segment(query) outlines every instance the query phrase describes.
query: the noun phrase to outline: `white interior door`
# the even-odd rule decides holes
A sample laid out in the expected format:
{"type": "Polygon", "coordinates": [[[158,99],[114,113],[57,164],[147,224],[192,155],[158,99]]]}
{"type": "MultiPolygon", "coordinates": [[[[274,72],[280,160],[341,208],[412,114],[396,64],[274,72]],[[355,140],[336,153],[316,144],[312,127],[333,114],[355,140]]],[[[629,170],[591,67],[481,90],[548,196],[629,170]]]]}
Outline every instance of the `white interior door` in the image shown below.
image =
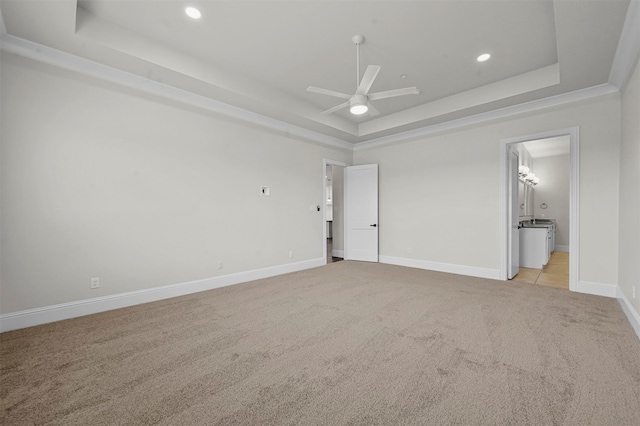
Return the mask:
{"type": "Polygon", "coordinates": [[[509,243],[508,252],[508,279],[512,279],[519,271],[519,201],[518,196],[519,182],[518,178],[519,164],[519,154],[513,145],[509,145],[509,152],[508,183],[508,204],[509,208],[508,217],[509,234],[508,239],[509,243]]]}
{"type": "Polygon", "coordinates": [[[351,166],[345,168],[345,239],[345,259],[363,261],[378,262],[378,164],[351,166]]]}

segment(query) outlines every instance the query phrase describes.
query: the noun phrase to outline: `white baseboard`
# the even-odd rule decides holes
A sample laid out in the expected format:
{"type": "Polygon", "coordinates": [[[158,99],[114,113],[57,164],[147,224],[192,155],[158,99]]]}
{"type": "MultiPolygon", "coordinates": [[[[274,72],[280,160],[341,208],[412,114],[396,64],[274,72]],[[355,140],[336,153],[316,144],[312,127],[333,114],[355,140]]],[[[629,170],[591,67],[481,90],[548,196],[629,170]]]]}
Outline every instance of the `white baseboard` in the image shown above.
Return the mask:
{"type": "Polygon", "coordinates": [[[576,291],[578,292],[606,297],[615,298],[617,293],[617,285],[611,284],[593,283],[591,282],[579,281],[577,285],[576,291]]]}
{"type": "Polygon", "coordinates": [[[630,323],[640,340],[640,313],[634,309],[630,302],[622,290],[618,286],[616,296],[620,304],[623,311],[627,317],[630,323]]]}
{"type": "Polygon", "coordinates": [[[554,247],[554,251],[567,252],[569,252],[570,246],[568,245],[555,245],[554,247]]]}
{"type": "Polygon", "coordinates": [[[97,313],[199,292],[241,283],[322,266],[327,262],[323,257],[304,261],[233,274],[148,289],[129,292],[54,305],[14,312],[0,315],[0,332],[9,331],[97,313]]]}
{"type": "Polygon", "coordinates": [[[332,250],[332,257],[344,258],[344,251],[342,250],[332,250]]]}
{"type": "Polygon", "coordinates": [[[482,268],[459,265],[434,262],[421,260],[401,258],[381,255],[379,258],[379,263],[384,263],[421,269],[436,271],[483,278],[496,279],[500,279],[500,271],[497,269],[482,268]]]}

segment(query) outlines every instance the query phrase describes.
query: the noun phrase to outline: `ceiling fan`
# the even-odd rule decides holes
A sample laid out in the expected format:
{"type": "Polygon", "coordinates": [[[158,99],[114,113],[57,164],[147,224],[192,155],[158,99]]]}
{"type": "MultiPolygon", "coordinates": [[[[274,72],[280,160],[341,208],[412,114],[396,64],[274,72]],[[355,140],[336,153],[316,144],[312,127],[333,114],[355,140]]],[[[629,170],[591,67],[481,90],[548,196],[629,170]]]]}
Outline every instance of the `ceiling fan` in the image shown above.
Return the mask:
{"type": "Polygon", "coordinates": [[[309,86],[306,91],[332,96],[348,100],[347,101],[320,113],[322,114],[329,114],[349,106],[352,114],[357,115],[361,115],[368,112],[373,115],[377,115],[380,113],[371,105],[370,101],[412,94],[419,94],[419,89],[415,87],[411,87],[391,90],[368,94],[370,89],[381,68],[380,66],[374,65],[369,65],[360,81],[360,61],[359,48],[364,40],[364,36],[360,35],[356,35],[351,38],[357,49],[356,66],[356,90],[355,94],[351,95],[335,91],[309,86]]]}

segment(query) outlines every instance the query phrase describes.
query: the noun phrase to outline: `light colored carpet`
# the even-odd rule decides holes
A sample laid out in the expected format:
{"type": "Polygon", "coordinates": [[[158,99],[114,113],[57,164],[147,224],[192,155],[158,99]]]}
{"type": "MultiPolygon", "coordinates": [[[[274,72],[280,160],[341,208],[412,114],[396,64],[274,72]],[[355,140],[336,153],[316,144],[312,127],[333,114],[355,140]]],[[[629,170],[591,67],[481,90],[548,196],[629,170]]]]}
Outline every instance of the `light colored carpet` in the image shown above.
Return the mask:
{"type": "Polygon", "coordinates": [[[501,282],[386,265],[344,261],[311,270],[13,332],[0,334],[2,424],[21,425],[232,425],[384,425],[640,425],[640,342],[615,300],[515,282],[501,282]]]}

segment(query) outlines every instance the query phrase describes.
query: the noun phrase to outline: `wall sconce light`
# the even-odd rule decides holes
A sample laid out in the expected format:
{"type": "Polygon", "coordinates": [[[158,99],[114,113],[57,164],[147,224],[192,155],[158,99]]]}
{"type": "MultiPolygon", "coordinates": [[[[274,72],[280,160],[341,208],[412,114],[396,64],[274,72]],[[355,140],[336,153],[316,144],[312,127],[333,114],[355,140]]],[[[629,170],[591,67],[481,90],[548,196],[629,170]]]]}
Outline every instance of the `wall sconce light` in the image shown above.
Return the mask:
{"type": "Polygon", "coordinates": [[[540,180],[539,179],[534,173],[530,173],[530,169],[528,167],[524,166],[520,166],[519,169],[519,181],[531,186],[534,186],[538,184],[540,180]]]}

